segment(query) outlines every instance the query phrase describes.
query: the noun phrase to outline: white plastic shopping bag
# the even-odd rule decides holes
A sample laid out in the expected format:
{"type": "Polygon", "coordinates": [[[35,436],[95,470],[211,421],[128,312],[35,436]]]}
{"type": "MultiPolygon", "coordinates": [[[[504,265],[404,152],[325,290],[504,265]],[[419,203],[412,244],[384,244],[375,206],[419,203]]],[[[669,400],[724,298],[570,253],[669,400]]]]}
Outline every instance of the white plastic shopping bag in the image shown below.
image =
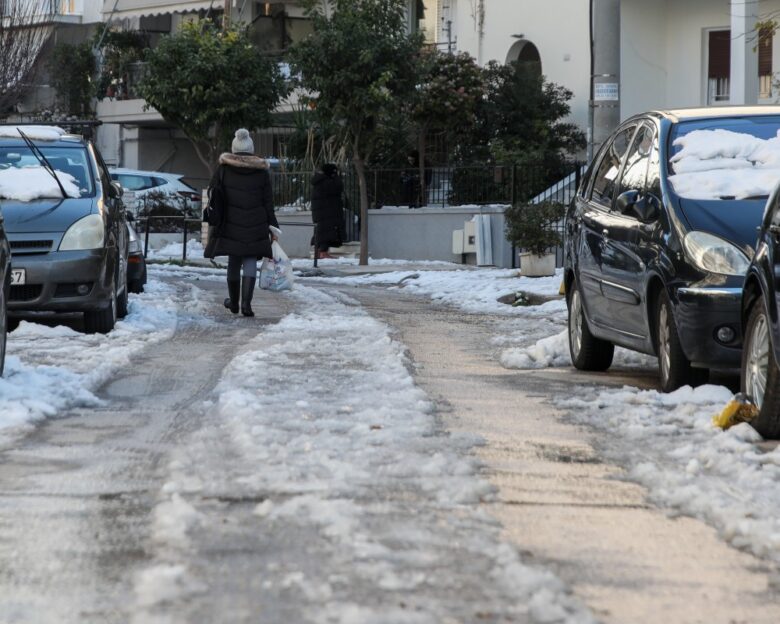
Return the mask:
{"type": "Polygon", "coordinates": [[[265,258],[262,263],[260,274],[260,288],[274,291],[291,290],[294,278],[292,264],[280,245],[277,241],[273,241],[272,246],[272,259],[265,258]]]}

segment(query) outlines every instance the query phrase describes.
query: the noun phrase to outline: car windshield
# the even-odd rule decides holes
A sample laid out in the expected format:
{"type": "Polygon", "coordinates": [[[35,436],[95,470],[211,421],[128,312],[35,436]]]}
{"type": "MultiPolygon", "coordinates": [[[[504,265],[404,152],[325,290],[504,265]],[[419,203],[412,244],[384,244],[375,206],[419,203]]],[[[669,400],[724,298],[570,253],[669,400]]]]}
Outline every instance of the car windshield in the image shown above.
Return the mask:
{"type": "Polygon", "coordinates": [[[752,117],[718,118],[677,123],[673,128],[670,137],[669,179],[676,193],[682,197],[697,199],[766,199],[780,179],[780,116],[756,116],[752,117]]]}
{"type": "MultiPolygon", "coordinates": [[[[59,176],[70,196],[88,197],[94,195],[94,187],[90,171],[87,151],[83,146],[75,147],[49,147],[38,144],[39,148],[56,172],[67,174],[73,178],[71,179],[66,176],[59,176]],[[70,189],[77,189],[77,192],[71,192],[70,189]]],[[[10,179],[16,178],[21,179],[18,175],[10,175],[21,170],[30,170],[40,169],[41,163],[27,146],[0,146],[0,174],[10,179]]],[[[50,192],[43,195],[39,194],[38,197],[61,197],[61,192],[51,176],[47,173],[45,174],[54,184],[55,192],[50,192]]],[[[11,196],[10,198],[24,199],[11,196]]],[[[46,179],[39,175],[38,178],[46,179]]]]}

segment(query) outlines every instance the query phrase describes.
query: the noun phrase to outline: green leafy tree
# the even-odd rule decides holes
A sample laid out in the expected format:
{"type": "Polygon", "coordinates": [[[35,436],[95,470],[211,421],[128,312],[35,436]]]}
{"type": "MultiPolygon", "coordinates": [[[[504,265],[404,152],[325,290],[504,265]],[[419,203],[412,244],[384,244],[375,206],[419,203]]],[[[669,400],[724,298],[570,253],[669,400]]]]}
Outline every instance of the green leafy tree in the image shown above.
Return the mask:
{"type": "Polygon", "coordinates": [[[482,70],[468,53],[448,54],[432,48],[426,48],[420,53],[418,69],[419,73],[415,92],[405,107],[417,139],[422,197],[426,197],[425,180],[425,165],[428,139],[431,133],[455,134],[455,129],[461,133],[468,131],[475,123],[475,115],[478,104],[485,96],[485,86],[482,70]]]}
{"type": "Polygon", "coordinates": [[[330,3],[307,0],[305,4],[313,27],[313,33],[290,49],[290,59],[294,70],[300,75],[301,83],[321,116],[340,128],[358,178],[360,201],[360,264],[367,264],[368,191],[366,181],[366,164],[371,158],[390,112],[397,107],[399,99],[410,96],[414,88],[415,62],[421,43],[420,36],[407,33],[403,0],[334,0],[330,3]]]}
{"type": "Polygon", "coordinates": [[[168,121],[180,128],[193,144],[200,159],[210,171],[214,170],[219,153],[228,146],[236,128],[245,127],[251,130],[269,125],[272,112],[285,91],[285,84],[277,64],[250,42],[245,30],[232,27],[222,30],[208,22],[186,24],[176,33],[162,38],[156,48],[148,51],[146,56],[147,66],[138,89],[140,95],[168,121]]]}
{"type": "Polygon", "coordinates": [[[96,63],[94,54],[90,43],[86,42],[78,45],[63,43],[56,44],[48,61],[48,69],[50,76],[50,83],[55,89],[57,102],[62,111],[69,115],[89,119],[92,115],[92,100],[93,92],[92,77],[96,70],[96,63]]]}
{"type": "Polygon", "coordinates": [[[477,104],[475,124],[459,138],[456,159],[462,165],[483,164],[515,164],[518,175],[516,179],[497,181],[492,172],[486,173],[465,166],[456,171],[453,181],[453,201],[487,201],[512,195],[523,200],[529,198],[570,172],[569,159],[586,146],[585,134],[575,125],[566,121],[570,111],[571,91],[559,85],[546,81],[534,64],[518,62],[507,65],[492,62],[483,69],[487,96],[477,104]],[[474,188],[493,197],[471,198],[474,188]],[[514,194],[507,186],[511,183],[515,184],[514,194]]]}

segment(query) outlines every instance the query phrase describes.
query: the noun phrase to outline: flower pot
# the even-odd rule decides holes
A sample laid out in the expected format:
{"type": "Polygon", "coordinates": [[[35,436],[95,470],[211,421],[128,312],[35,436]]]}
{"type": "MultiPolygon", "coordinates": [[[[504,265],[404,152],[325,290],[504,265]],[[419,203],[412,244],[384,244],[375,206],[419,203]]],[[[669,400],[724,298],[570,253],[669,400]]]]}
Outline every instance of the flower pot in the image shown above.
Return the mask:
{"type": "Polygon", "coordinates": [[[555,274],[556,262],[556,253],[548,253],[540,256],[530,252],[522,252],[520,255],[521,275],[525,277],[539,277],[552,276],[555,274]]]}

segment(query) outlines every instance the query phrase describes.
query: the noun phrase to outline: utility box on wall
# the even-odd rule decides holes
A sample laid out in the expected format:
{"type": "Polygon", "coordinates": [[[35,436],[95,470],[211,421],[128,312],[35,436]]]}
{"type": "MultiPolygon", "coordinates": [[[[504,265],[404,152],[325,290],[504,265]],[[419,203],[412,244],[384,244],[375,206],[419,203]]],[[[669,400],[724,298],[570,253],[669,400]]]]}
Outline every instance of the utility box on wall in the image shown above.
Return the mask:
{"type": "Polygon", "coordinates": [[[468,221],[464,223],[464,230],[453,230],[452,239],[453,243],[452,250],[453,254],[458,255],[472,253],[476,253],[477,249],[476,244],[476,224],[472,221],[468,221]]]}

